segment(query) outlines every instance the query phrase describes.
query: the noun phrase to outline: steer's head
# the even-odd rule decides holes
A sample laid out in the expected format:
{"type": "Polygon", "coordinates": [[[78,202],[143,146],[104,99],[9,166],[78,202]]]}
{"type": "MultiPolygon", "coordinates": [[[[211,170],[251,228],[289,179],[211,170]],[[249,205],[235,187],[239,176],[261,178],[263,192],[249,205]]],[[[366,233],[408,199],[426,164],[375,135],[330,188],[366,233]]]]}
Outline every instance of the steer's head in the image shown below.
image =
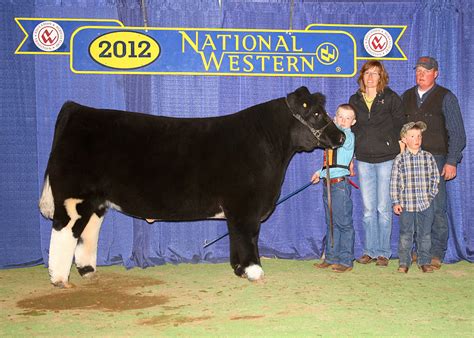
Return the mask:
{"type": "Polygon", "coordinates": [[[296,122],[297,128],[293,128],[292,133],[298,144],[305,150],[311,150],[316,147],[327,148],[336,148],[342,145],[345,140],[345,135],[334,123],[330,118],[324,108],[326,101],[325,96],[320,93],[311,94],[305,86],[299,88],[294,92],[287,95],[286,102],[294,118],[299,121],[296,122]]]}

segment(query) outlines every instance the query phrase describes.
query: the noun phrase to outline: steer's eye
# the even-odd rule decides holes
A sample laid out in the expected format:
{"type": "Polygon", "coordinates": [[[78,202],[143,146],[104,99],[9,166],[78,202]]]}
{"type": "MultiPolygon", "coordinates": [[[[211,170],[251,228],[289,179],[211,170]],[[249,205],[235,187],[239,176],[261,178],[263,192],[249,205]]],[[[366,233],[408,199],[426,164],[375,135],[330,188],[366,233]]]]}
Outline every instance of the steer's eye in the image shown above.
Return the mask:
{"type": "Polygon", "coordinates": [[[306,108],[307,108],[307,104],[305,103],[303,103],[303,107],[306,108]]]}
{"type": "Polygon", "coordinates": [[[319,116],[319,113],[317,112],[316,111],[314,115],[317,117],[319,116]]]}

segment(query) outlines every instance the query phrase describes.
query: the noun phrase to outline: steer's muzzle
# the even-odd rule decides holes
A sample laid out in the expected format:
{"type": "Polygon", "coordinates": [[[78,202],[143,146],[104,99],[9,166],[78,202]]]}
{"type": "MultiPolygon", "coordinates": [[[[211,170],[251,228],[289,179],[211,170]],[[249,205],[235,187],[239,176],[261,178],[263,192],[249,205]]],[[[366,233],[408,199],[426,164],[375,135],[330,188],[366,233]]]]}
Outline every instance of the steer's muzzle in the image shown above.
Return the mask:
{"type": "Polygon", "coordinates": [[[324,148],[329,148],[334,149],[339,147],[342,146],[345,141],[345,136],[344,132],[339,129],[334,123],[333,121],[329,121],[329,123],[327,127],[323,133],[321,138],[320,139],[320,146],[324,148]]]}
{"type": "Polygon", "coordinates": [[[344,133],[341,133],[340,137],[337,144],[332,146],[332,149],[334,149],[343,145],[345,141],[346,138],[344,133]]]}

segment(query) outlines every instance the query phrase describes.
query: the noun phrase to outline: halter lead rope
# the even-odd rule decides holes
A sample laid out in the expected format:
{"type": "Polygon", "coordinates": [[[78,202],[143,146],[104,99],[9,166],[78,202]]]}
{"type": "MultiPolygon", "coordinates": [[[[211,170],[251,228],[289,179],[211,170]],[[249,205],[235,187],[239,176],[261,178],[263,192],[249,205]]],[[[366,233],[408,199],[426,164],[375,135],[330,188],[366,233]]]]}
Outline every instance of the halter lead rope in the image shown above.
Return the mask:
{"type": "MultiPolygon", "coordinates": [[[[326,171],[326,181],[327,195],[329,214],[329,228],[330,232],[331,248],[335,247],[334,246],[334,233],[332,205],[331,190],[331,183],[330,170],[329,166],[327,166],[326,171]]],[[[329,157],[329,149],[325,149],[326,156],[327,160],[329,157]]]]}

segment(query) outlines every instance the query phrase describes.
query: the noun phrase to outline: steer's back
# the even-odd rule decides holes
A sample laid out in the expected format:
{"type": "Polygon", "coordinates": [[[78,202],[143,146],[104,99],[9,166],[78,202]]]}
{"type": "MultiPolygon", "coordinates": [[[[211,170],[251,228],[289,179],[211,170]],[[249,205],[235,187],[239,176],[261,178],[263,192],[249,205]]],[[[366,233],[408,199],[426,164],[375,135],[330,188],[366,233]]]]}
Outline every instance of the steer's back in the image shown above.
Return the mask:
{"type": "Polygon", "coordinates": [[[95,109],[68,102],[63,107],[58,117],[53,145],[47,172],[55,198],[64,199],[70,198],[93,199],[100,203],[110,202],[126,213],[140,217],[174,220],[206,218],[222,212],[227,198],[240,198],[231,194],[258,194],[256,185],[258,180],[276,181],[268,184],[278,186],[281,182],[273,176],[278,174],[272,159],[268,157],[269,149],[256,130],[258,123],[248,120],[256,118],[255,114],[236,114],[213,118],[185,119],[163,117],[112,110],[95,109]]]}

